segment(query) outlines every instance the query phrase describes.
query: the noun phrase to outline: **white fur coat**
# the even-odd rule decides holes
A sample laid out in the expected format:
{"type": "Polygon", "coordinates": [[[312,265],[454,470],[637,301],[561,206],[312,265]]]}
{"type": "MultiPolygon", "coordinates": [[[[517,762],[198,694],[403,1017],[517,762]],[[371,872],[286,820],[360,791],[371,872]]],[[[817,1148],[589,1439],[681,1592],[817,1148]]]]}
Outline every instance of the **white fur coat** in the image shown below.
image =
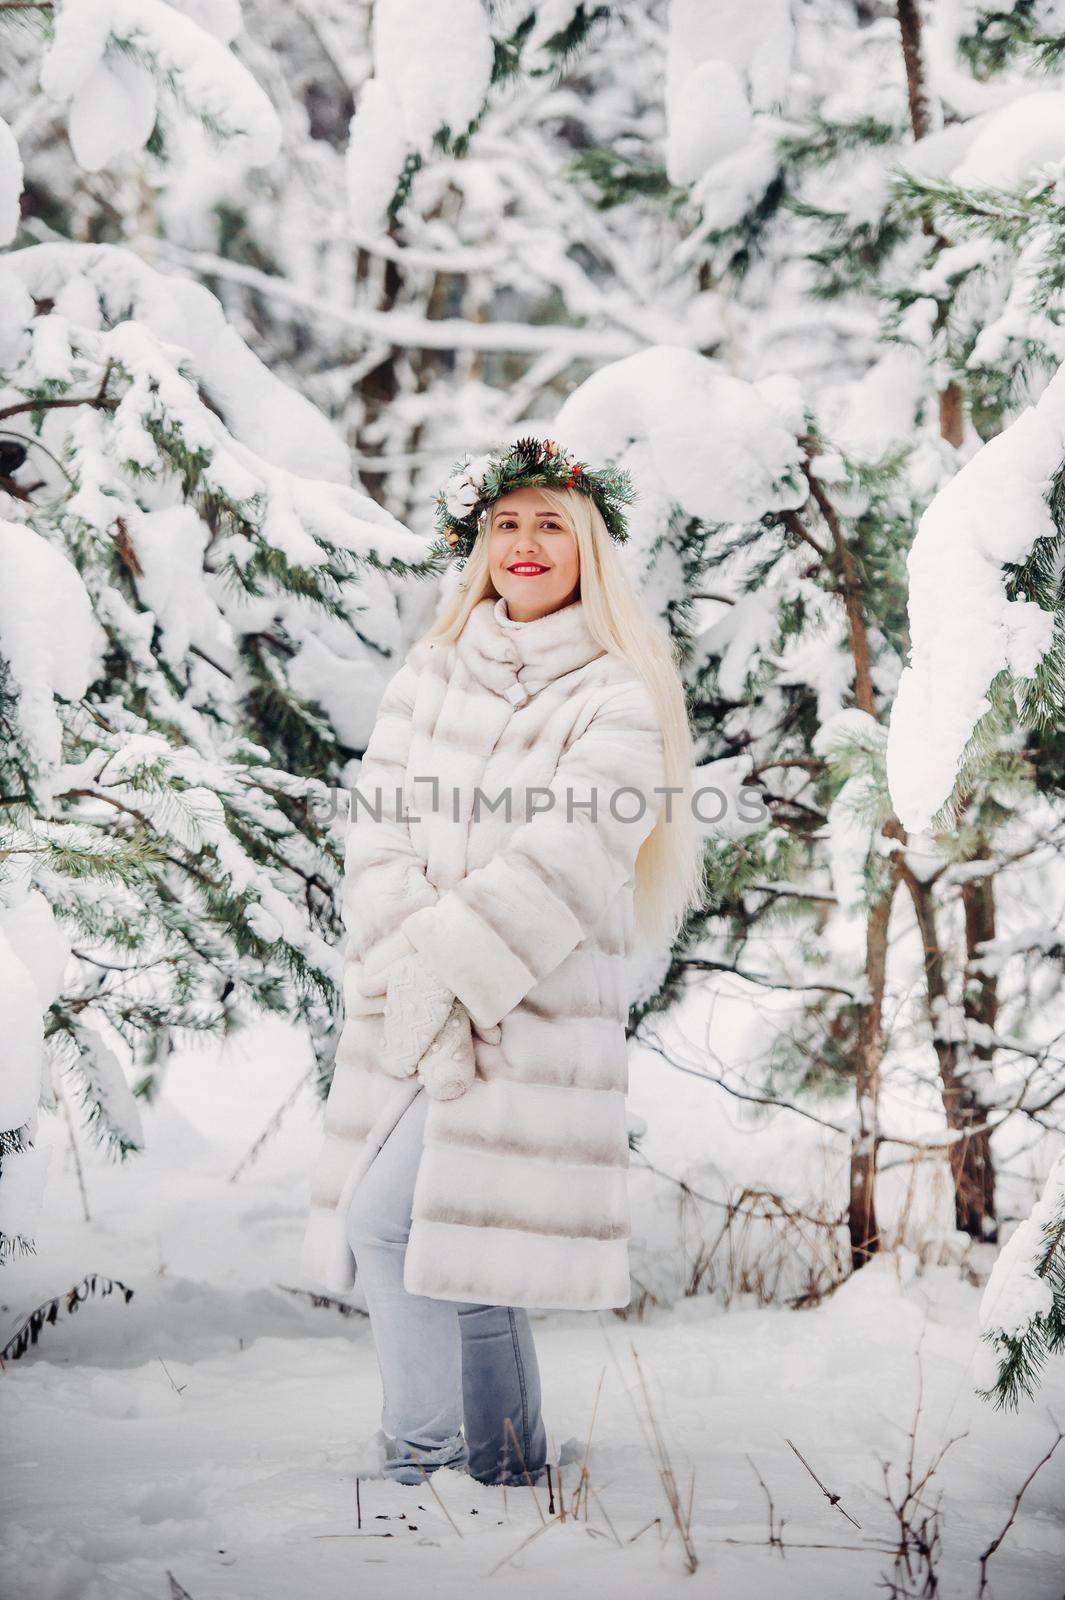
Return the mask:
{"type": "Polygon", "coordinates": [[[447,1299],[548,1309],[623,1307],[630,1301],[626,1025],[632,997],[633,873],[636,854],[664,805],[661,733],[650,694],[629,663],[590,636],[580,599],[532,622],[516,623],[501,599],[482,599],[455,644],[417,643],[386,688],[360,772],[347,839],[344,891],[346,1019],[326,1108],[324,1142],[314,1170],[301,1270],[305,1279],[338,1292],[352,1288],[356,1270],[343,1227],[353,1188],[412,1094],[380,1069],[382,1016],[358,1010],[352,979],[371,947],[401,927],[427,964],[466,1006],[472,1018],[478,1075],[464,1096],[429,1103],[403,1273],[407,1292],[447,1299]]]}

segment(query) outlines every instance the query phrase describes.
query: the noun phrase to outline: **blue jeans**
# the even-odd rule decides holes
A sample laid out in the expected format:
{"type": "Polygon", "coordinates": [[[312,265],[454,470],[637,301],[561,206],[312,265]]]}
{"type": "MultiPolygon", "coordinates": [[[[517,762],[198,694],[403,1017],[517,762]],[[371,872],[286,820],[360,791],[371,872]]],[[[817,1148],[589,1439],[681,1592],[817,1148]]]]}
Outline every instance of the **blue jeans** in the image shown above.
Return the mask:
{"type": "Polygon", "coordinates": [[[403,1284],[404,1257],[412,1221],[412,1203],[429,1097],[421,1087],[355,1189],[345,1226],[367,1303],[383,1389],[382,1427],[386,1440],[385,1476],[395,1482],[417,1484],[437,1467],[449,1466],[490,1484],[536,1484],[544,1478],[548,1440],[542,1418],[540,1376],[530,1323],[526,1309],[446,1300],[409,1294],[403,1284]]]}

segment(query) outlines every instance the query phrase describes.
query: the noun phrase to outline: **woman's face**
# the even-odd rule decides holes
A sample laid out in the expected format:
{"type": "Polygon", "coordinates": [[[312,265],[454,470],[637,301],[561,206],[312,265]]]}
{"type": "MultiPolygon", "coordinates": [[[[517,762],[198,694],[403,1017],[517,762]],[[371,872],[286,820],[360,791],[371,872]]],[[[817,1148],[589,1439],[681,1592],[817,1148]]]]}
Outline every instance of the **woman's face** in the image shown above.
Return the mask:
{"type": "Polygon", "coordinates": [[[579,591],[579,557],[576,538],[538,490],[528,487],[511,491],[495,501],[490,509],[489,544],[489,572],[497,593],[505,599],[509,615],[516,621],[534,620],[577,598],[579,591]]]}

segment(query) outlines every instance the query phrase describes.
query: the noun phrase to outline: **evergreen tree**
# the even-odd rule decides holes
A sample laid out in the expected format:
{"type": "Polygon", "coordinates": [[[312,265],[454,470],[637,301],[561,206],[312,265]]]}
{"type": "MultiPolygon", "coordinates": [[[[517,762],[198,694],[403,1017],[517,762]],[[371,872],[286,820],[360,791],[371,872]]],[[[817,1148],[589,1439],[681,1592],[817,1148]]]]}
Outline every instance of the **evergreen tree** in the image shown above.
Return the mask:
{"type": "MultiPolygon", "coordinates": [[[[602,148],[584,151],[578,163],[608,213],[624,217],[655,204],[701,284],[729,293],[732,348],[745,351],[748,375],[789,354],[792,325],[801,325],[807,419],[801,431],[810,494],[801,507],[747,526],[697,529],[709,598],[723,610],[694,643],[693,706],[712,752],[763,782],[771,821],[763,832],[720,841],[711,850],[715,902],[681,940],[658,1004],[673,997],[690,969],[750,970],[760,931],[821,932],[820,975],[793,958],[773,978],[815,995],[769,1060],[769,1095],[852,1083],[856,1091],[849,1226],[856,1265],[879,1243],[874,1194],[881,1083],[894,1064],[883,1014],[885,991],[906,989],[905,972],[888,964],[888,934],[901,886],[919,943],[925,1015],[947,1127],[957,1226],[980,1240],[997,1237],[997,1205],[990,1133],[1014,1109],[1036,1116],[1043,1096],[1014,1094],[1016,1054],[1002,1030],[1025,1027],[1026,983],[1005,1023],[996,939],[1001,909],[1025,891],[1017,873],[1016,816],[1058,785],[1058,763],[1041,746],[1058,707],[1059,649],[1044,653],[1022,695],[1021,726],[1049,705],[1036,735],[1019,750],[1017,719],[1002,683],[933,834],[905,829],[891,806],[885,768],[887,722],[908,645],[905,559],[921,514],[960,466],[1038,393],[1061,358],[1053,206],[1057,171],[1033,181],[1042,72],[1061,65],[1053,6],[977,13],[966,35],[943,21],[931,56],[916,6],[898,6],[898,35],[813,3],[770,40],[754,21],[725,30],[697,6],[670,7],[665,156],[636,136],[622,159],[602,148]],[[835,959],[847,945],[865,951],[860,974],[835,959]],[[790,309],[804,297],[819,306],[817,327],[790,309]],[[857,912],[865,926],[849,941],[840,937],[857,912]],[[838,699],[841,653],[849,685],[838,699]],[[1006,80],[1015,99],[999,110],[1006,80]]],[[[1057,542],[1036,543],[1029,565],[1002,565],[1011,595],[1035,598],[1049,616],[1059,606],[1057,542]]],[[[896,1023],[895,1061],[912,1049],[914,1021],[896,1023]]]]}
{"type": "MultiPolygon", "coordinates": [[[[330,1078],[338,1012],[343,813],[337,792],[355,781],[375,702],[405,643],[396,580],[429,572],[425,544],[348,482],[347,450],[324,417],[261,365],[202,286],[162,276],[122,246],[57,242],[16,248],[0,261],[4,315],[0,341],[0,556],[6,580],[0,606],[0,685],[4,722],[0,956],[9,1004],[8,1061],[0,1110],[0,1260],[30,1248],[45,1168],[35,1141],[39,1107],[57,1107],[64,1072],[95,1135],[122,1157],[143,1144],[137,1103],[154,1095],[172,1042],[224,1035],[258,1013],[281,1013],[306,1027],[324,1083],[330,1078]],[[131,1093],[120,1058],[124,1053],[138,1073],[131,1093]]],[[[164,81],[190,107],[208,118],[212,63],[231,113],[263,102],[175,12],[166,36],[135,40],[136,72],[164,81]]],[[[85,156],[92,100],[77,121],[80,89],[70,83],[72,147],[85,156]]],[[[72,68],[73,44],[59,13],[46,63],[72,68]]],[[[133,93],[125,38],[100,67],[133,93]]]]}

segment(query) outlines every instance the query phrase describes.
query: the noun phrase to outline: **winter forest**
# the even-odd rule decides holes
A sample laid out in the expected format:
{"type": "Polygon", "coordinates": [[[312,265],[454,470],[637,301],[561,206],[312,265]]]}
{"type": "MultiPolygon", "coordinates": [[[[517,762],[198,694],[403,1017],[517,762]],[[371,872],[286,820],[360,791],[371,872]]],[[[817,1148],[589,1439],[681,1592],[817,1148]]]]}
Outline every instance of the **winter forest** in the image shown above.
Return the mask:
{"type": "Polygon", "coordinates": [[[1053,0],[640,0],[0,0],[0,1594],[36,1600],[285,1600],[294,1595],[467,1595],[473,1582],[589,1594],[1061,1600],[1065,1560],[1065,3],[1053,0]],[[624,467],[637,487],[624,563],[675,648],[694,735],[707,894],[669,949],[642,949],[628,1032],[632,1300],[620,1311],[534,1313],[554,1481],[515,1493],[441,1470],[419,1491],[376,1476],[381,1384],[363,1296],[319,1293],[298,1274],[309,1181],[342,1022],[346,808],[385,688],[457,579],[433,540],[433,499],[458,461],[524,435],[558,437],[584,461],[624,467]]]}

